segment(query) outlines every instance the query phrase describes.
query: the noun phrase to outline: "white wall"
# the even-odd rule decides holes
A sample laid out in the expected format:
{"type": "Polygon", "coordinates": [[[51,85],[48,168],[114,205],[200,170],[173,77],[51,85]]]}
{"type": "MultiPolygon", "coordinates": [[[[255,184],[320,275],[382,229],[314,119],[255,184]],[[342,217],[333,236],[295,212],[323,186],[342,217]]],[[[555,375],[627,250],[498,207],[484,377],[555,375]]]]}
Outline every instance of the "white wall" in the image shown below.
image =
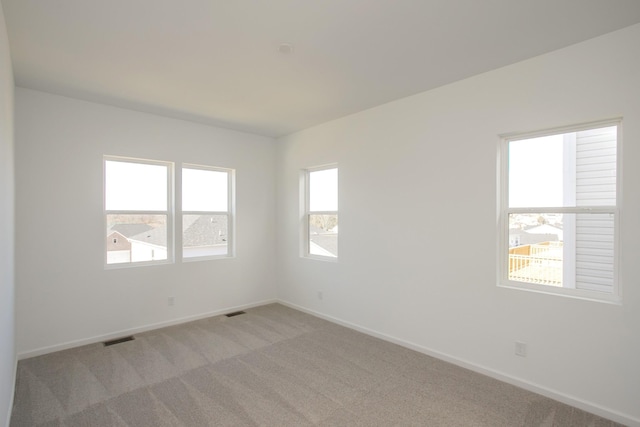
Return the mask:
{"type": "Polygon", "coordinates": [[[28,356],[118,333],[272,300],[276,297],[274,265],[275,215],[275,141],[270,138],[121,109],[25,89],[16,88],[16,274],[17,346],[19,355],[28,356]],[[236,169],[237,219],[236,258],[106,270],[102,267],[105,234],[103,215],[103,158],[106,154],[180,162],[209,165],[236,169]],[[168,296],[175,296],[175,306],[168,307],[168,296]]]}
{"type": "Polygon", "coordinates": [[[279,299],[294,305],[444,357],[537,390],[626,423],[640,423],[640,191],[640,39],[640,26],[635,26],[590,41],[302,131],[279,140],[279,299]],[[623,207],[621,218],[621,281],[624,293],[622,306],[497,287],[497,153],[499,134],[541,129],[608,118],[624,116],[623,207]],[[336,264],[299,258],[299,169],[334,162],[339,163],[340,259],[336,264]],[[522,341],[528,344],[528,358],[514,356],[514,341],[522,341]],[[316,298],[320,289],[324,299],[316,298]]]}
{"type": "Polygon", "coordinates": [[[3,10],[0,3],[0,425],[8,425],[13,397],[16,359],[14,331],[15,327],[14,316],[14,168],[13,139],[14,85],[8,40],[3,10]]]}

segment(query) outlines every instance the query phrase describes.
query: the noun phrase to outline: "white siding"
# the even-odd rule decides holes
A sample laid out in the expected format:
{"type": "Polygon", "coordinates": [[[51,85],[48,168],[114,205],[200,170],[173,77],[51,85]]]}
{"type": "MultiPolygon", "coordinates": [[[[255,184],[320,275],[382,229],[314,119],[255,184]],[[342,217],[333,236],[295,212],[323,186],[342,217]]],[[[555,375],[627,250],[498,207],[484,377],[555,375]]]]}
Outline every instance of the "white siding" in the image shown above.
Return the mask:
{"type": "MultiPolygon", "coordinates": [[[[590,206],[616,206],[616,170],[617,126],[577,132],[576,141],[576,205],[581,207],[590,206]]],[[[576,288],[612,292],[613,287],[614,257],[614,237],[615,223],[613,214],[578,214],[576,220],[576,288]]]]}
{"type": "Polygon", "coordinates": [[[576,143],[576,206],[615,206],[616,202],[616,152],[617,126],[577,132],[576,143]]]}

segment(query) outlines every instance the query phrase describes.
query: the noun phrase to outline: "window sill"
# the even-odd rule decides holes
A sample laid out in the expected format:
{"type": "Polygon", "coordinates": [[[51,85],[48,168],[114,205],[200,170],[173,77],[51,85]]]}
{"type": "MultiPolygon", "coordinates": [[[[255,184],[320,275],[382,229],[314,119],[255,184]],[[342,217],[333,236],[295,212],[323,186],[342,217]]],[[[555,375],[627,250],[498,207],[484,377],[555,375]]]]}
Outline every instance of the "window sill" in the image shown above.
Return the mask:
{"type": "Polygon", "coordinates": [[[305,259],[317,261],[322,261],[332,263],[337,263],[338,261],[338,257],[330,257],[318,255],[311,255],[307,254],[300,257],[303,259],[305,259]]]}
{"type": "Polygon", "coordinates": [[[187,263],[203,261],[208,261],[223,260],[234,259],[237,257],[230,255],[221,255],[219,256],[209,256],[195,257],[183,258],[182,261],[183,263],[187,263]]]}
{"type": "Polygon", "coordinates": [[[529,283],[509,281],[505,281],[498,283],[498,287],[502,288],[518,290],[544,294],[583,300],[616,305],[622,305],[621,297],[618,294],[576,289],[571,289],[556,287],[545,285],[540,285],[529,283]]]}
{"type": "Polygon", "coordinates": [[[104,264],[104,270],[112,270],[143,267],[148,267],[174,264],[174,262],[169,260],[163,260],[161,261],[150,261],[134,262],[120,263],[104,264]]]}

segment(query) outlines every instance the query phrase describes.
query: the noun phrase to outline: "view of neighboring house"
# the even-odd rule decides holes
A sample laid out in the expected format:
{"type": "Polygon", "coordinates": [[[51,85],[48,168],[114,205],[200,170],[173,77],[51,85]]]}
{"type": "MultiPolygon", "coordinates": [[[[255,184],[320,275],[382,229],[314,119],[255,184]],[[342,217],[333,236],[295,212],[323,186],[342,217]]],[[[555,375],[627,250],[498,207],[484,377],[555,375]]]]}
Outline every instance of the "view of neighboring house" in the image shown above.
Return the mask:
{"type": "MultiPolygon", "coordinates": [[[[147,223],[127,223],[113,225],[107,229],[107,264],[138,262],[167,259],[167,232],[165,226],[153,226],[147,223]]],[[[183,258],[190,258],[202,256],[224,255],[228,254],[227,215],[183,215],[183,258]]]]}
{"type": "Polygon", "coordinates": [[[530,215],[529,219],[527,215],[519,215],[517,219],[510,224],[509,233],[509,248],[517,246],[527,245],[550,241],[558,241],[562,242],[564,235],[562,222],[554,222],[552,226],[546,215],[530,215]],[[535,225],[531,225],[531,218],[535,221],[535,225]]]}
{"type": "Polygon", "coordinates": [[[166,238],[166,228],[162,227],[155,228],[148,224],[141,223],[139,224],[116,224],[107,230],[107,264],[135,262],[154,260],[161,260],[167,258],[166,238]]]}
{"type": "Polygon", "coordinates": [[[134,252],[137,259],[138,257],[138,248],[134,248],[132,241],[133,236],[136,236],[151,230],[153,227],[147,224],[116,224],[107,229],[107,264],[134,262],[134,252]]]}
{"type": "Polygon", "coordinates": [[[337,257],[338,253],[338,224],[328,230],[325,230],[319,227],[310,224],[309,229],[309,246],[310,244],[309,252],[316,255],[331,257],[337,257]]]}
{"type": "Polygon", "coordinates": [[[188,258],[204,256],[228,255],[229,251],[228,238],[228,215],[183,215],[183,257],[188,258]]]}

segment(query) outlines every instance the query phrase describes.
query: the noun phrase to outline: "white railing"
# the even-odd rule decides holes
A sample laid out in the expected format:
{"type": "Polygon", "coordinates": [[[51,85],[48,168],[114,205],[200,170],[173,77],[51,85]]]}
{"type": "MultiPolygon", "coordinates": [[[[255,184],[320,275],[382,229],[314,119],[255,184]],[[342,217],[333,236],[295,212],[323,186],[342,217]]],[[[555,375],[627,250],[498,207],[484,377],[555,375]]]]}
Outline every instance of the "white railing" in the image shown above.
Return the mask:
{"type": "Polygon", "coordinates": [[[548,285],[555,286],[562,286],[562,242],[545,242],[547,243],[530,245],[528,255],[512,253],[509,254],[509,280],[548,285]]]}
{"type": "Polygon", "coordinates": [[[562,242],[546,242],[542,244],[534,244],[530,245],[530,255],[534,256],[542,254],[553,254],[552,257],[559,257],[561,260],[562,252],[557,250],[563,247],[562,242]]]}

